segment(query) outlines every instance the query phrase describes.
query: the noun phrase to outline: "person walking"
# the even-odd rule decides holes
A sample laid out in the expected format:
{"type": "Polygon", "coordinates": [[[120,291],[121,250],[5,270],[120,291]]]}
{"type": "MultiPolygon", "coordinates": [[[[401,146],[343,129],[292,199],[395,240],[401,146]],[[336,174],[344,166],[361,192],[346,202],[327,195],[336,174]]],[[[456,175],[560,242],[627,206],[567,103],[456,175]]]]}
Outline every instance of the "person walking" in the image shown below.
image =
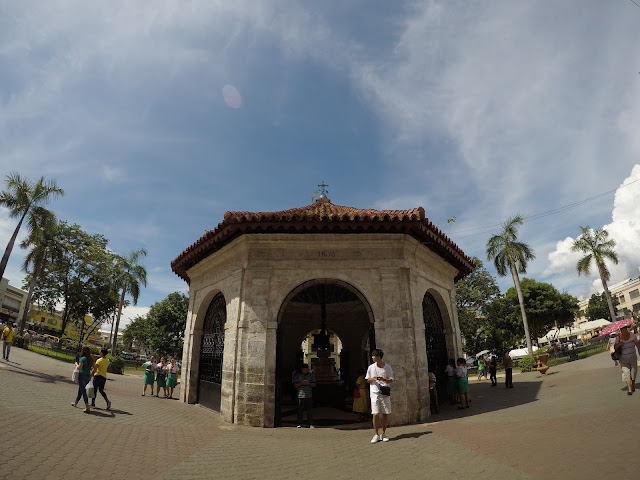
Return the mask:
{"type": "Polygon", "coordinates": [[[505,370],[506,379],[505,380],[505,384],[506,388],[513,388],[512,372],[513,366],[513,361],[509,354],[512,348],[508,348],[504,354],[503,359],[503,363],[505,370]]]}
{"type": "Polygon", "coordinates": [[[100,358],[95,363],[92,369],[92,373],[94,381],[95,396],[92,399],[91,406],[95,408],[95,400],[99,391],[107,405],[107,410],[110,410],[111,406],[111,402],[108,398],[104,390],[107,378],[107,370],[110,362],[106,357],[108,353],[108,348],[102,348],[100,352],[100,358]]]}
{"type": "Polygon", "coordinates": [[[162,386],[165,399],[168,396],[166,384],[166,368],[165,357],[161,357],[160,362],[156,366],[156,397],[159,397],[160,389],[162,386]]]}
{"type": "Polygon", "coordinates": [[[621,368],[622,372],[622,380],[626,383],[628,388],[627,395],[632,395],[635,390],[635,382],[637,374],[637,362],[636,347],[640,345],[640,341],[632,331],[631,333],[626,325],[620,329],[620,333],[615,344],[614,344],[621,368]]]}
{"type": "Polygon", "coordinates": [[[363,421],[365,418],[365,414],[369,413],[368,397],[367,390],[367,383],[365,379],[365,371],[361,368],[358,372],[358,376],[355,384],[353,405],[352,407],[353,411],[358,413],[358,421],[363,421]]]}
{"type": "Polygon", "coordinates": [[[314,428],[312,411],[313,407],[312,402],[312,390],[316,385],[315,375],[309,371],[309,364],[303,363],[299,371],[294,372],[292,379],[293,387],[297,389],[297,428],[302,428],[303,422],[303,412],[307,411],[307,420],[310,428],[314,428]]]}
{"type": "Polygon", "coordinates": [[[379,349],[374,349],[371,354],[373,363],[369,366],[365,377],[370,386],[371,408],[373,416],[373,426],[375,434],[370,442],[373,444],[379,441],[388,442],[389,438],[385,435],[388,423],[388,417],[391,413],[390,386],[394,379],[393,371],[390,365],[383,361],[384,352],[379,349]],[[381,427],[382,433],[378,434],[381,427]]]}
{"type": "Polygon", "coordinates": [[[154,389],[155,375],[156,365],[154,356],[151,356],[149,360],[142,365],[145,369],[144,380],[144,384],[142,396],[145,396],[148,384],[151,386],[151,396],[153,396],[154,389]]]}
{"type": "Polygon", "coordinates": [[[489,368],[490,379],[493,387],[497,386],[497,360],[496,356],[492,356],[490,361],[489,368]]]}
{"type": "Polygon", "coordinates": [[[76,407],[81,397],[84,399],[85,406],[84,413],[90,413],[90,408],[86,388],[91,378],[91,371],[94,365],[94,361],[89,347],[85,345],[82,348],[79,359],[75,364],[79,370],[78,381],[78,391],[76,399],[71,405],[76,407]]]}
{"type": "Polygon", "coordinates": [[[486,364],[485,358],[482,354],[478,359],[478,381],[481,381],[482,377],[485,377],[486,380],[486,374],[485,370],[486,364]]]}
{"type": "Polygon", "coordinates": [[[15,324],[7,323],[7,325],[4,329],[2,333],[3,347],[3,359],[9,361],[9,355],[15,334],[15,330],[13,328],[15,324]]]}
{"type": "Polygon", "coordinates": [[[172,399],[174,389],[177,385],[177,376],[178,368],[174,357],[171,357],[170,363],[167,367],[167,378],[168,398],[172,399]]]}

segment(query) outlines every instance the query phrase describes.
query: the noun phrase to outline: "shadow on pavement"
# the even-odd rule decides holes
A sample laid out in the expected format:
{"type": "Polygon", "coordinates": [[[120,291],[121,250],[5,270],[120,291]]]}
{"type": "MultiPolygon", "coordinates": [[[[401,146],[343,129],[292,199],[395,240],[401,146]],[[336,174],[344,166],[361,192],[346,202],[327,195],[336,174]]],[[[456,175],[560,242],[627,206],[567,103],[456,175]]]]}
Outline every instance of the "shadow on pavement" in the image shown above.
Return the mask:
{"type": "Polygon", "coordinates": [[[48,383],[55,383],[59,382],[71,384],[75,384],[75,382],[72,382],[70,378],[59,375],[50,375],[16,366],[20,364],[11,364],[12,369],[6,371],[26,376],[38,378],[42,381],[48,383]]]}
{"type": "Polygon", "coordinates": [[[440,413],[431,415],[426,423],[433,423],[463,417],[469,417],[478,414],[496,411],[537,401],[542,382],[520,382],[514,381],[514,388],[506,389],[503,383],[492,388],[491,383],[470,383],[470,396],[471,400],[469,409],[458,410],[458,404],[450,404],[448,398],[441,398],[439,403],[440,409],[440,413]]]}
{"type": "Polygon", "coordinates": [[[98,416],[105,418],[115,418],[116,415],[134,415],[127,411],[120,410],[116,409],[107,410],[97,407],[91,407],[91,411],[90,414],[98,416]]]}
{"type": "Polygon", "coordinates": [[[424,435],[430,434],[433,432],[429,431],[423,431],[421,432],[407,433],[399,435],[394,437],[390,437],[390,441],[395,441],[410,438],[418,438],[424,435]]]}

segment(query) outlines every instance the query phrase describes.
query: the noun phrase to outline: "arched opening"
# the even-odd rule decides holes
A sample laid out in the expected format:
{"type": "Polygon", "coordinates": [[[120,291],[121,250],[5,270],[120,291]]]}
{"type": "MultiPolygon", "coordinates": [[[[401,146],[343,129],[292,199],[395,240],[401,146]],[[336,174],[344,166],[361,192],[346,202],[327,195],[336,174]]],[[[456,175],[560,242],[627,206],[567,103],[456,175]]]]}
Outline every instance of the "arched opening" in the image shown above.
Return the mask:
{"type": "Polygon", "coordinates": [[[213,410],[220,411],[223,357],[224,351],[225,324],[227,316],[226,301],[222,293],[218,293],[212,300],[208,308],[204,319],[199,363],[198,382],[198,394],[197,403],[213,410]]]}
{"type": "Polygon", "coordinates": [[[375,348],[375,334],[371,309],[363,295],[351,285],[335,279],[316,279],[300,285],[287,296],[281,307],[278,318],[276,361],[276,391],[275,426],[296,426],[296,393],[292,384],[292,374],[304,363],[308,363],[316,376],[317,385],[313,392],[314,418],[316,425],[324,426],[356,423],[358,415],[352,411],[352,392],[358,370],[368,366],[370,349],[375,348]]]}
{"type": "Polygon", "coordinates": [[[441,312],[436,300],[431,293],[426,292],[424,296],[422,304],[423,312],[423,319],[425,327],[425,343],[428,366],[428,370],[436,375],[437,380],[436,384],[440,394],[444,394],[440,390],[446,387],[447,379],[444,372],[446,366],[448,362],[448,357],[444,324],[441,312]]]}

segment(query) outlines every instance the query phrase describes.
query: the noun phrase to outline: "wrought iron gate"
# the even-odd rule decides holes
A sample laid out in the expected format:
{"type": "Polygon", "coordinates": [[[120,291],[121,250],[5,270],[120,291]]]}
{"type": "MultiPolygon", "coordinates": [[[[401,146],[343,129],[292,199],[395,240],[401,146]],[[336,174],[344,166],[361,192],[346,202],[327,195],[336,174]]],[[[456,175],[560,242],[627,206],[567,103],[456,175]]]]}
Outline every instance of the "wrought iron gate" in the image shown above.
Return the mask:
{"type": "Polygon", "coordinates": [[[220,407],[222,372],[226,315],[226,300],[220,292],[212,300],[207,311],[204,322],[199,367],[198,398],[198,403],[219,412],[220,407]]]}
{"type": "Polygon", "coordinates": [[[435,299],[428,291],[423,298],[423,318],[425,325],[425,338],[426,352],[428,364],[428,370],[436,374],[438,390],[446,385],[446,378],[444,374],[444,370],[448,362],[446,340],[442,315],[435,299]]]}

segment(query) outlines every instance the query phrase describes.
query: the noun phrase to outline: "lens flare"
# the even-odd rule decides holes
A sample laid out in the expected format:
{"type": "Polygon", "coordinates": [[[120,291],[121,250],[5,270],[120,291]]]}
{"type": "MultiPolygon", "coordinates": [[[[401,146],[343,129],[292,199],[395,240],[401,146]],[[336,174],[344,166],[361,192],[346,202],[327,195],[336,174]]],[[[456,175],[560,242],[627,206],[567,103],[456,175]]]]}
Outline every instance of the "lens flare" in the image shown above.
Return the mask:
{"type": "Polygon", "coordinates": [[[231,108],[237,109],[242,106],[242,98],[238,90],[234,86],[230,85],[225,85],[222,89],[222,93],[226,104],[231,108]]]}

